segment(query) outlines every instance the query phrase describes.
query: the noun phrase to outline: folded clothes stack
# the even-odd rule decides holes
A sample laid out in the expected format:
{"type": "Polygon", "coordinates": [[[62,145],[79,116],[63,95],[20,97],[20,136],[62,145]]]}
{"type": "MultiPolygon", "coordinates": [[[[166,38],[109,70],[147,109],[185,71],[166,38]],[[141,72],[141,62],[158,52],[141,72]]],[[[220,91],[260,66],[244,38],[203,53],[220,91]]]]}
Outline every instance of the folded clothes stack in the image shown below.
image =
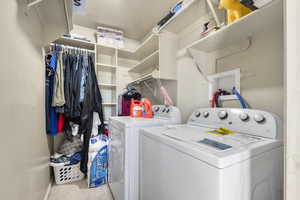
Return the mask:
{"type": "Polygon", "coordinates": [[[60,166],[73,165],[78,164],[81,160],[81,153],[79,152],[77,152],[72,155],[65,155],[56,153],[52,156],[50,158],[50,165],[54,167],[60,166]]]}

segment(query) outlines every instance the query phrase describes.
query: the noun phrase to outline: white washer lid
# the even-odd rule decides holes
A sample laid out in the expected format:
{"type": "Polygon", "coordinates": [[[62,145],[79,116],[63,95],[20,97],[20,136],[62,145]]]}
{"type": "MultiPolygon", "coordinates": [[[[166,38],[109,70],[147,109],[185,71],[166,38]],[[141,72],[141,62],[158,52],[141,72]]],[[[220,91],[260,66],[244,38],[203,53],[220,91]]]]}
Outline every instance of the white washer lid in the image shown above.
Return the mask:
{"type": "Polygon", "coordinates": [[[127,117],[111,117],[110,119],[110,123],[117,124],[115,125],[128,128],[131,127],[141,127],[156,126],[165,124],[169,123],[169,120],[165,119],[149,118],[135,118],[129,117],[125,116],[127,117]]]}
{"type": "Polygon", "coordinates": [[[225,168],[248,159],[275,148],[282,146],[282,142],[278,140],[268,139],[260,137],[255,137],[237,133],[235,135],[219,136],[207,133],[206,132],[213,129],[201,127],[196,127],[188,125],[179,125],[175,126],[171,126],[147,128],[141,130],[141,133],[146,136],[159,141],[172,147],[191,156],[218,168],[225,168]],[[209,141],[207,145],[205,141],[209,141]],[[227,147],[224,150],[223,147],[227,147]],[[212,140],[212,145],[210,144],[212,140]]]}

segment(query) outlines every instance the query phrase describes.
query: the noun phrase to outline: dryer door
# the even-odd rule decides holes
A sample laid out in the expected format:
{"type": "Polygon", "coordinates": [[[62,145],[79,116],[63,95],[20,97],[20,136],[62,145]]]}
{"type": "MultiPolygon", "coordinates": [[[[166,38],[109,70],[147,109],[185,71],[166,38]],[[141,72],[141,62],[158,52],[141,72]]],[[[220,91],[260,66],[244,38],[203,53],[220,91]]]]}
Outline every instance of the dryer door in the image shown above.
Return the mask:
{"type": "Polygon", "coordinates": [[[112,123],[110,126],[110,132],[109,136],[110,140],[109,145],[109,152],[108,173],[108,182],[111,190],[113,194],[115,200],[123,200],[125,195],[125,190],[124,186],[125,180],[124,181],[125,161],[125,128],[123,127],[119,127],[112,123]]]}

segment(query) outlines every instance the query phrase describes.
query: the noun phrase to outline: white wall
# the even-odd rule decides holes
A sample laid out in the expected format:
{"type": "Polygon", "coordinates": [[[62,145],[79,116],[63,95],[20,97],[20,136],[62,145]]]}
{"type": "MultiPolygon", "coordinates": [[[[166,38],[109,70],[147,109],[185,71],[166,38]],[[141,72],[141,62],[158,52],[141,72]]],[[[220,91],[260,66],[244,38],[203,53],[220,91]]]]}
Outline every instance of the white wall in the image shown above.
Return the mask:
{"type": "MultiPolygon", "coordinates": [[[[218,62],[217,72],[221,72],[231,70],[237,68],[241,68],[241,72],[242,76],[241,81],[241,92],[243,96],[253,109],[259,109],[272,112],[278,115],[283,119],[283,38],[283,34],[281,29],[276,31],[268,32],[257,35],[253,38],[251,47],[246,51],[223,59],[218,62]]],[[[183,114],[183,120],[186,120],[193,110],[200,107],[209,107],[210,105],[208,99],[208,86],[205,80],[197,70],[196,67],[190,58],[182,58],[178,60],[178,105],[183,114]]],[[[225,102],[223,106],[230,107],[239,107],[239,103],[235,100],[230,102],[225,102]]],[[[212,71],[212,69],[204,69],[205,72],[212,71]]]]}
{"type": "Polygon", "coordinates": [[[45,194],[50,181],[50,176],[48,163],[49,157],[48,143],[45,131],[44,93],[45,75],[43,58],[41,49],[39,46],[42,39],[40,25],[37,17],[28,12],[28,16],[24,15],[25,9],[18,5],[17,1],[1,1],[1,13],[0,24],[1,28],[0,47],[0,58],[1,62],[0,73],[0,89],[1,93],[0,104],[0,118],[1,130],[0,155],[1,159],[0,182],[0,191],[1,199],[18,200],[42,200],[45,194]]]}

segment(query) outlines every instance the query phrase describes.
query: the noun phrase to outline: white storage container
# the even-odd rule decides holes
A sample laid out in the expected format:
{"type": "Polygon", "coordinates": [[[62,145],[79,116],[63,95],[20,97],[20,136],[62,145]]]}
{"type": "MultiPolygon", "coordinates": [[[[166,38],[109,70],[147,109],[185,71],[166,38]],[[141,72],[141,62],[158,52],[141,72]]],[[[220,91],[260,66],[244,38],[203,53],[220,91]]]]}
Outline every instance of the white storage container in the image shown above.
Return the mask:
{"type": "Polygon", "coordinates": [[[97,32],[96,34],[97,42],[100,46],[101,45],[113,48],[124,48],[124,35],[123,31],[118,30],[105,27],[99,27],[101,26],[97,27],[97,32]]]}
{"type": "Polygon", "coordinates": [[[84,174],[80,171],[80,163],[74,165],[60,166],[53,166],[55,178],[55,182],[58,184],[63,184],[72,182],[81,180],[84,178],[84,174]]]}

